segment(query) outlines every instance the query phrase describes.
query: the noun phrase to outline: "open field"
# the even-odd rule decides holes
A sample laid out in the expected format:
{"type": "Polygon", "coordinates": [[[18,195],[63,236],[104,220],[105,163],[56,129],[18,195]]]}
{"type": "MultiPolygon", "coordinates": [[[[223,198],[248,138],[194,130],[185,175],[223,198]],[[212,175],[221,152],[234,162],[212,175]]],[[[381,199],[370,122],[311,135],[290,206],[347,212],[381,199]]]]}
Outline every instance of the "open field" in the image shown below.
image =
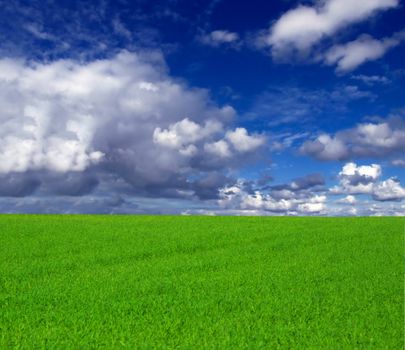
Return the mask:
{"type": "Polygon", "coordinates": [[[316,349],[403,349],[404,285],[404,218],[291,218],[131,216],[57,216],[1,215],[0,220],[0,349],[16,348],[79,349],[101,348],[160,349],[268,349],[273,348],[316,349]]]}

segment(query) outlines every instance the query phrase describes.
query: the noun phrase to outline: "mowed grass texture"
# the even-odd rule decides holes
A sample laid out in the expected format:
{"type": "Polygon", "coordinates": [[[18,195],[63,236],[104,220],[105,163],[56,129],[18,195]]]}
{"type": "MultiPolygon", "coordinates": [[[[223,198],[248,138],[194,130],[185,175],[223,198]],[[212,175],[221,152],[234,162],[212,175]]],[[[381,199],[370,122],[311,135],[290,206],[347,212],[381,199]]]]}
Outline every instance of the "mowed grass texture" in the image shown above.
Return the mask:
{"type": "Polygon", "coordinates": [[[58,216],[2,215],[0,219],[0,349],[16,348],[21,349],[263,349],[403,349],[404,287],[404,218],[296,218],[236,217],[112,216],[58,216]]]}

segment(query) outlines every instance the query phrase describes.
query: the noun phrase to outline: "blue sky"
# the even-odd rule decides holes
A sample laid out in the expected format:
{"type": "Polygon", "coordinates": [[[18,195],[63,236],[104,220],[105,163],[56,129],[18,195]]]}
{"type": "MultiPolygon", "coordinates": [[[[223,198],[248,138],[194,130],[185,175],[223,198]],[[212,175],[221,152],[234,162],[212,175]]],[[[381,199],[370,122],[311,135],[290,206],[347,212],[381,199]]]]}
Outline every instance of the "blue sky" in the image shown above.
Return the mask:
{"type": "Polygon", "coordinates": [[[0,212],[205,214],[230,215],[405,215],[405,51],[404,2],[399,0],[237,1],[233,0],[99,1],[21,1],[11,0],[0,4],[0,212]]]}

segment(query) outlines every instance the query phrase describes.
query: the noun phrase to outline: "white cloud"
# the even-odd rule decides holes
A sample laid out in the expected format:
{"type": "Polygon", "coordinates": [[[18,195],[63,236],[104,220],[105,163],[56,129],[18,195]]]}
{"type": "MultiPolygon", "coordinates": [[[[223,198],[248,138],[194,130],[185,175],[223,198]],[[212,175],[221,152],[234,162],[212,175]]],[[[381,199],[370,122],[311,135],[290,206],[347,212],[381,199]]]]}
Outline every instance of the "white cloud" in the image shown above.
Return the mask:
{"type": "Polygon", "coordinates": [[[264,136],[260,135],[249,135],[245,128],[237,128],[233,131],[228,131],[226,134],[226,139],[230,141],[234,148],[239,152],[247,152],[252,151],[263,145],[266,141],[264,136]]]}
{"type": "Polygon", "coordinates": [[[217,121],[207,120],[203,126],[186,118],[170,125],[168,129],[162,129],[158,127],[154,130],[153,139],[155,143],[170,149],[174,149],[184,153],[184,150],[192,145],[196,149],[196,145],[202,141],[209,141],[204,144],[203,151],[221,158],[229,158],[233,154],[229,148],[231,143],[236,152],[243,153],[252,151],[262,146],[265,142],[265,138],[260,135],[249,135],[246,129],[242,128],[237,128],[234,130],[229,130],[223,135],[223,125],[217,121]],[[225,136],[225,139],[219,139],[219,136],[225,136]],[[210,142],[210,140],[215,140],[210,142]]]}
{"type": "Polygon", "coordinates": [[[351,129],[339,131],[334,135],[323,134],[319,136],[314,140],[307,141],[301,146],[300,151],[303,154],[309,155],[320,160],[343,160],[355,157],[393,157],[404,154],[405,144],[405,122],[401,117],[397,116],[373,123],[362,123],[351,129]]]}
{"type": "Polygon", "coordinates": [[[139,88],[144,90],[149,91],[155,92],[159,91],[159,87],[152,83],[143,81],[139,83],[139,88]]]}
{"type": "Polygon", "coordinates": [[[91,146],[93,121],[91,116],[78,113],[63,123],[64,130],[59,135],[56,131],[50,132],[52,125],[52,115],[49,107],[32,99],[22,112],[22,116],[12,116],[18,119],[6,119],[3,124],[4,132],[0,132],[1,136],[0,143],[0,173],[23,172],[30,170],[46,169],[59,172],[76,171],[82,171],[92,164],[98,163],[105,154],[91,146]],[[8,130],[15,127],[14,133],[8,130]],[[79,124],[78,119],[82,119],[79,124]]]}
{"type": "Polygon", "coordinates": [[[186,118],[182,120],[170,125],[168,129],[162,130],[159,126],[154,130],[153,137],[154,142],[161,145],[169,148],[178,149],[196,142],[200,140],[222,131],[222,124],[217,121],[206,121],[204,127],[186,118]]]}
{"type": "Polygon", "coordinates": [[[340,184],[334,187],[329,190],[333,193],[340,194],[338,193],[347,194],[369,194],[373,192],[374,183],[378,180],[381,175],[381,166],[377,164],[373,164],[369,166],[358,166],[354,163],[346,163],[343,167],[338,176],[340,184]]]}
{"type": "Polygon", "coordinates": [[[253,212],[266,214],[267,213],[272,213],[292,215],[305,215],[322,214],[326,212],[327,208],[326,202],[328,198],[324,195],[314,194],[310,192],[294,192],[285,190],[282,197],[280,191],[277,192],[277,197],[270,193],[265,193],[257,190],[252,193],[247,192],[244,188],[243,183],[240,181],[232,187],[224,187],[220,192],[220,198],[218,202],[221,208],[244,211],[249,214],[253,212]]]}
{"type": "Polygon", "coordinates": [[[216,30],[204,35],[199,38],[201,42],[207,45],[213,46],[215,47],[226,44],[229,45],[234,45],[238,43],[239,39],[239,35],[236,33],[225,30],[216,30]]]}
{"type": "Polygon", "coordinates": [[[325,204],[321,202],[317,203],[307,203],[299,204],[298,207],[298,211],[302,213],[317,213],[322,212],[325,208],[325,204]]]}
{"type": "Polygon", "coordinates": [[[326,37],[331,36],[343,27],[365,20],[378,12],[399,6],[399,0],[359,0],[354,2],[351,0],[326,0],[324,1],[317,1],[314,6],[307,6],[301,5],[285,13],[274,24],[271,28],[269,34],[264,38],[265,44],[272,46],[273,57],[279,58],[286,54],[296,51],[301,52],[308,52],[313,46],[326,37]]]}
{"type": "Polygon", "coordinates": [[[400,44],[405,37],[403,32],[396,34],[392,37],[379,40],[373,38],[369,35],[363,35],[355,40],[343,45],[335,45],[325,53],[325,63],[329,65],[337,65],[336,71],[340,72],[347,72],[355,69],[359,66],[368,61],[374,61],[384,56],[387,51],[400,44]]]}
{"type": "Polygon", "coordinates": [[[405,189],[400,184],[399,180],[392,178],[383,181],[379,181],[381,174],[381,166],[377,164],[358,166],[354,163],[346,163],[339,175],[339,185],[331,188],[329,193],[336,194],[350,194],[345,198],[338,201],[340,203],[355,204],[356,200],[351,194],[370,194],[375,201],[400,201],[405,198],[405,189]]]}
{"type": "Polygon", "coordinates": [[[380,201],[399,201],[405,198],[405,189],[400,184],[399,180],[391,178],[384,181],[374,186],[373,193],[373,199],[380,201]]]}
{"type": "Polygon", "coordinates": [[[339,174],[343,177],[359,177],[363,178],[368,181],[374,181],[378,179],[380,177],[381,173],[381,166],[376,164],[373,164],[369,166],[358,166],[354,163],[347,163],[339,174]]]}

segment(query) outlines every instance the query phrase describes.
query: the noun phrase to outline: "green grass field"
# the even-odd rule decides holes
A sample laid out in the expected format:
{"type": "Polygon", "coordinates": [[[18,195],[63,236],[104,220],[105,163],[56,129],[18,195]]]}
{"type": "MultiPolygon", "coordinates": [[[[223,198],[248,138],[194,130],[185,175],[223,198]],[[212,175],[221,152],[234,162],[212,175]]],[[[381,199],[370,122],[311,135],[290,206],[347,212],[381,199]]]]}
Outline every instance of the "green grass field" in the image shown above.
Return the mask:
{"type": "Polygon", "coordinates": [[[304,218],[232,217],[108,216],[57,216],[1,215],[0,220],[0,349],[90,349],[94,348],[171,349],[402,349],[404,344],[404,218],[304,218]]]}

